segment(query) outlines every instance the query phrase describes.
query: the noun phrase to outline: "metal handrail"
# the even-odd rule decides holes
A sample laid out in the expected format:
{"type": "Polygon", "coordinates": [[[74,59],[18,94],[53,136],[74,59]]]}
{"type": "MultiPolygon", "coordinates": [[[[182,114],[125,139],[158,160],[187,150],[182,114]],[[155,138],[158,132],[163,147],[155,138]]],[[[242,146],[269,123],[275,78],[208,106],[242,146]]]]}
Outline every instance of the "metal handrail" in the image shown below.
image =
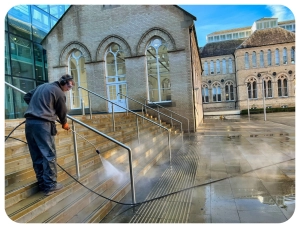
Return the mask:
{"type": "MultiPolygon", "coordinates": [[[[128,151],[129,159],[131,185],[132,199],[132,203],[134,204],[136,203],[135,194],[135,190],[133,173],[132,160],[132,152],[131,148],[120,142],[101,132],[94,128],[89,126],[82,122],[68,115],[67,114],[67,118],[71,119],[73,121],[72,124],[74,126],[73,122],[75,122],[81,125],[111,141],[126,149],[128,151]]],[[[77,147],[77,142],[75,134],[75,128],[73,128],[73,135],[74,145],[75,161],[77,176],[78,179],[80,176],[79,169],[79,165],[77,147]]],[[[6,85],[24,94],[27,94],[24,91],[14,86],[9,83],[5,82],[6,85]]]]}
{"type": "MultiPolygon", "coordinates": [[[[94,92],[80,86],[78,86],[78,89],[82,89],[88,92],[111,103],[113,108],[113,105],[115,105],[122,108],[128,112],[132,113],[133,114],[137,116],[135,117],[138,117],[142,118],[144,120],[146,120],[168,131],[168,145],[169,149],[170,165],[171,163],[171,131],[167,128],[149,119],[144,117],[145,116],[139,115],[140,114],[134,112],[129,109],[122,107],[122,106],[115,103],[100,95],[95,93],[94,92]]],[[[139,137],[138,118],[137,119],[137,128],[138,140],[140,140],[139,137]]],[[[90,97],[89,98],[90,100],[90,97]]],[[[90,101],[89,102],[90,104],[90,101]]]]}
{"type": "Polygon", "coordinates": [[[182,122],[178,121],[180,120],[174,119],[174,118],[169,116],[154,109],[134,99],[128,96],[121,93],[117,93],[131,100],[144,106],[147,108],[157,112],[159,117],[159,114],[161,114],[172,120],[174,120],[180,123],[181,128],[181,132],[183,132],[182,129],[182,122]]]}
{"type": "Polygon", "coordinates": [[[172,113],[173,113],[187,120],[188,124],[188,131],[190,135],[189,124],[189,119],[173,111],[158,104],[154,102],[152,102],[149,100],[143,97],[140,97],[146,101],[151,102],[149,103],[154,104],[159,107],[167,110],[170,112],[171,112],[171,116],[172,118],[172,113]]]}

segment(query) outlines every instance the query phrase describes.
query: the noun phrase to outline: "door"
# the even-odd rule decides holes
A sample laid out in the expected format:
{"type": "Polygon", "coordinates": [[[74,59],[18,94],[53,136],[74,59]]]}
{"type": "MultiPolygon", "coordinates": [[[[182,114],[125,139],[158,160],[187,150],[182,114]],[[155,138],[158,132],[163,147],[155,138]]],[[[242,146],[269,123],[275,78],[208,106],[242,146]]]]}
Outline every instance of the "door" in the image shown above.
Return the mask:
{"type": "MultiPolygon", "coordinates": [[[[113,108],[114,108],[114,112],[126,112],[126,109],[124,109],[121,107],[127,108],[127,106],[126,97],[119,94],[120,93],[124,95],[126,95],[127,88],[127,84],[123,82],[124,83],[121,83],[107,84],[107,87],[108,99],[116,104],[113,108]]],[[[111,112],[112,112],[112,105],[109,101],[108,103],[108,111],[111,112]]]]}

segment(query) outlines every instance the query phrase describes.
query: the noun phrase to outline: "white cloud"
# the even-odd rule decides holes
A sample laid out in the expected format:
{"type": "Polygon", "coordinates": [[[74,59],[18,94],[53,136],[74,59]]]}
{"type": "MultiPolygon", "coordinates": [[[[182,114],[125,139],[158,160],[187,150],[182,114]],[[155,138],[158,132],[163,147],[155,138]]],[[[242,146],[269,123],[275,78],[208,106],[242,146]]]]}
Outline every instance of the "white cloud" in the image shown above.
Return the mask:
{"type": "Polygon", "coordinates": [[[266,7],[271,11],[272,15],[272,17],[277,18],[278,18],[278,21],[293,20],[295,19],[293,14],[290,9],[282,5],[270,5],[266,7]]]}

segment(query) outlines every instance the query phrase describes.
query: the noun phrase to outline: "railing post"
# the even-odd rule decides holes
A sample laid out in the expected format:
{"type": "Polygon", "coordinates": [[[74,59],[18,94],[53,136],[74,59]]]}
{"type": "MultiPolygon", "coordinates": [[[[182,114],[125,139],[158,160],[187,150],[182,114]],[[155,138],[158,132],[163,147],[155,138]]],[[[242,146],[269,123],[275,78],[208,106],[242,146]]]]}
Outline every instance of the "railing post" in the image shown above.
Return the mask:
{"type": "MultiPolygon", "coordinates": [[[[143,118],[145,116],[144,113],[144,106],[142,104],[142,114],[143,118]]],[[[142,120],[142,124],[144,124],[144,118],[142,120]]]]}
{"type": "Polygon", "coordinates": [[[113,131],[115,131],[115,123],[114,110],[114,106],[112,103],[112,121],[113,127],[113,131]]]}
{"type": "Polygon", "coordinates": [[[136,123],[137,131],[138,143],[140,144],[139,130],[138,120],[138,116],[136,116],[136,123]]]}
{"type": "Polygon", "coordinates": [[[168,134],[168,141],[169,153],[170,161],[170,165],[172,165],[171,154],[171,132],[169,129],[168,134]]]}
{"type": "Polygon", "coordinates": [[[84,101],[85,100],[81,99],[82,113],[83,117],[85,114],[84,101]]]}
{"type": "Polygon", "coordinates": [[[173,128],[173,123],[172,114],[171,112],[171,125],[173,128]]]}
{"type": "Polygon", "coordinates": [[[76,171],[78,181],[80,177],[79,164],[78,157],[77,142],[76,136],[75,131],[76,133],[74,121],[72,121],[72,125],[73,139],[74,151],[75,161],[76,171]]]}
{"type": "Polygon", "coordinates": [[[135,190],[134,179],[133,174],[132,159],[132,152],[130,148],[128,148],[129,161],[130,175],[131,183],[132,199],[132,203],[135,204],[136,204],[135,194],[135,190]]]}
{"type": "Polygon", "coordinates": [[[90,115],[90,119],[92,119],[92,114],[91,103],[90,94],[88,91],[88,95],[89,109],[90,115]]]}

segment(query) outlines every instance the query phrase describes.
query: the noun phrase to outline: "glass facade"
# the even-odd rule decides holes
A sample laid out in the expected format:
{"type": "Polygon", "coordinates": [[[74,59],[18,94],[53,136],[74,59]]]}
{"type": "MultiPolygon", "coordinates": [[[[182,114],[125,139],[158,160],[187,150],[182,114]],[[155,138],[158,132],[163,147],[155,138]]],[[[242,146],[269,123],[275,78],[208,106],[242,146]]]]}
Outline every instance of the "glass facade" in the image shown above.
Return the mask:
{"type": "MultiPolygon", "coordinates": [[[[41,84],[48,82],[46,51],[42,47],[40,43],[42,40],[71,5],[17,5],[9,10],[5,18],[5,81],[26,92],[41,84]]],[[[23,118],[27,105],[23,100],[23,94],[14,90],[7,86],[5,86],[5,119],[23,118]]]]}

